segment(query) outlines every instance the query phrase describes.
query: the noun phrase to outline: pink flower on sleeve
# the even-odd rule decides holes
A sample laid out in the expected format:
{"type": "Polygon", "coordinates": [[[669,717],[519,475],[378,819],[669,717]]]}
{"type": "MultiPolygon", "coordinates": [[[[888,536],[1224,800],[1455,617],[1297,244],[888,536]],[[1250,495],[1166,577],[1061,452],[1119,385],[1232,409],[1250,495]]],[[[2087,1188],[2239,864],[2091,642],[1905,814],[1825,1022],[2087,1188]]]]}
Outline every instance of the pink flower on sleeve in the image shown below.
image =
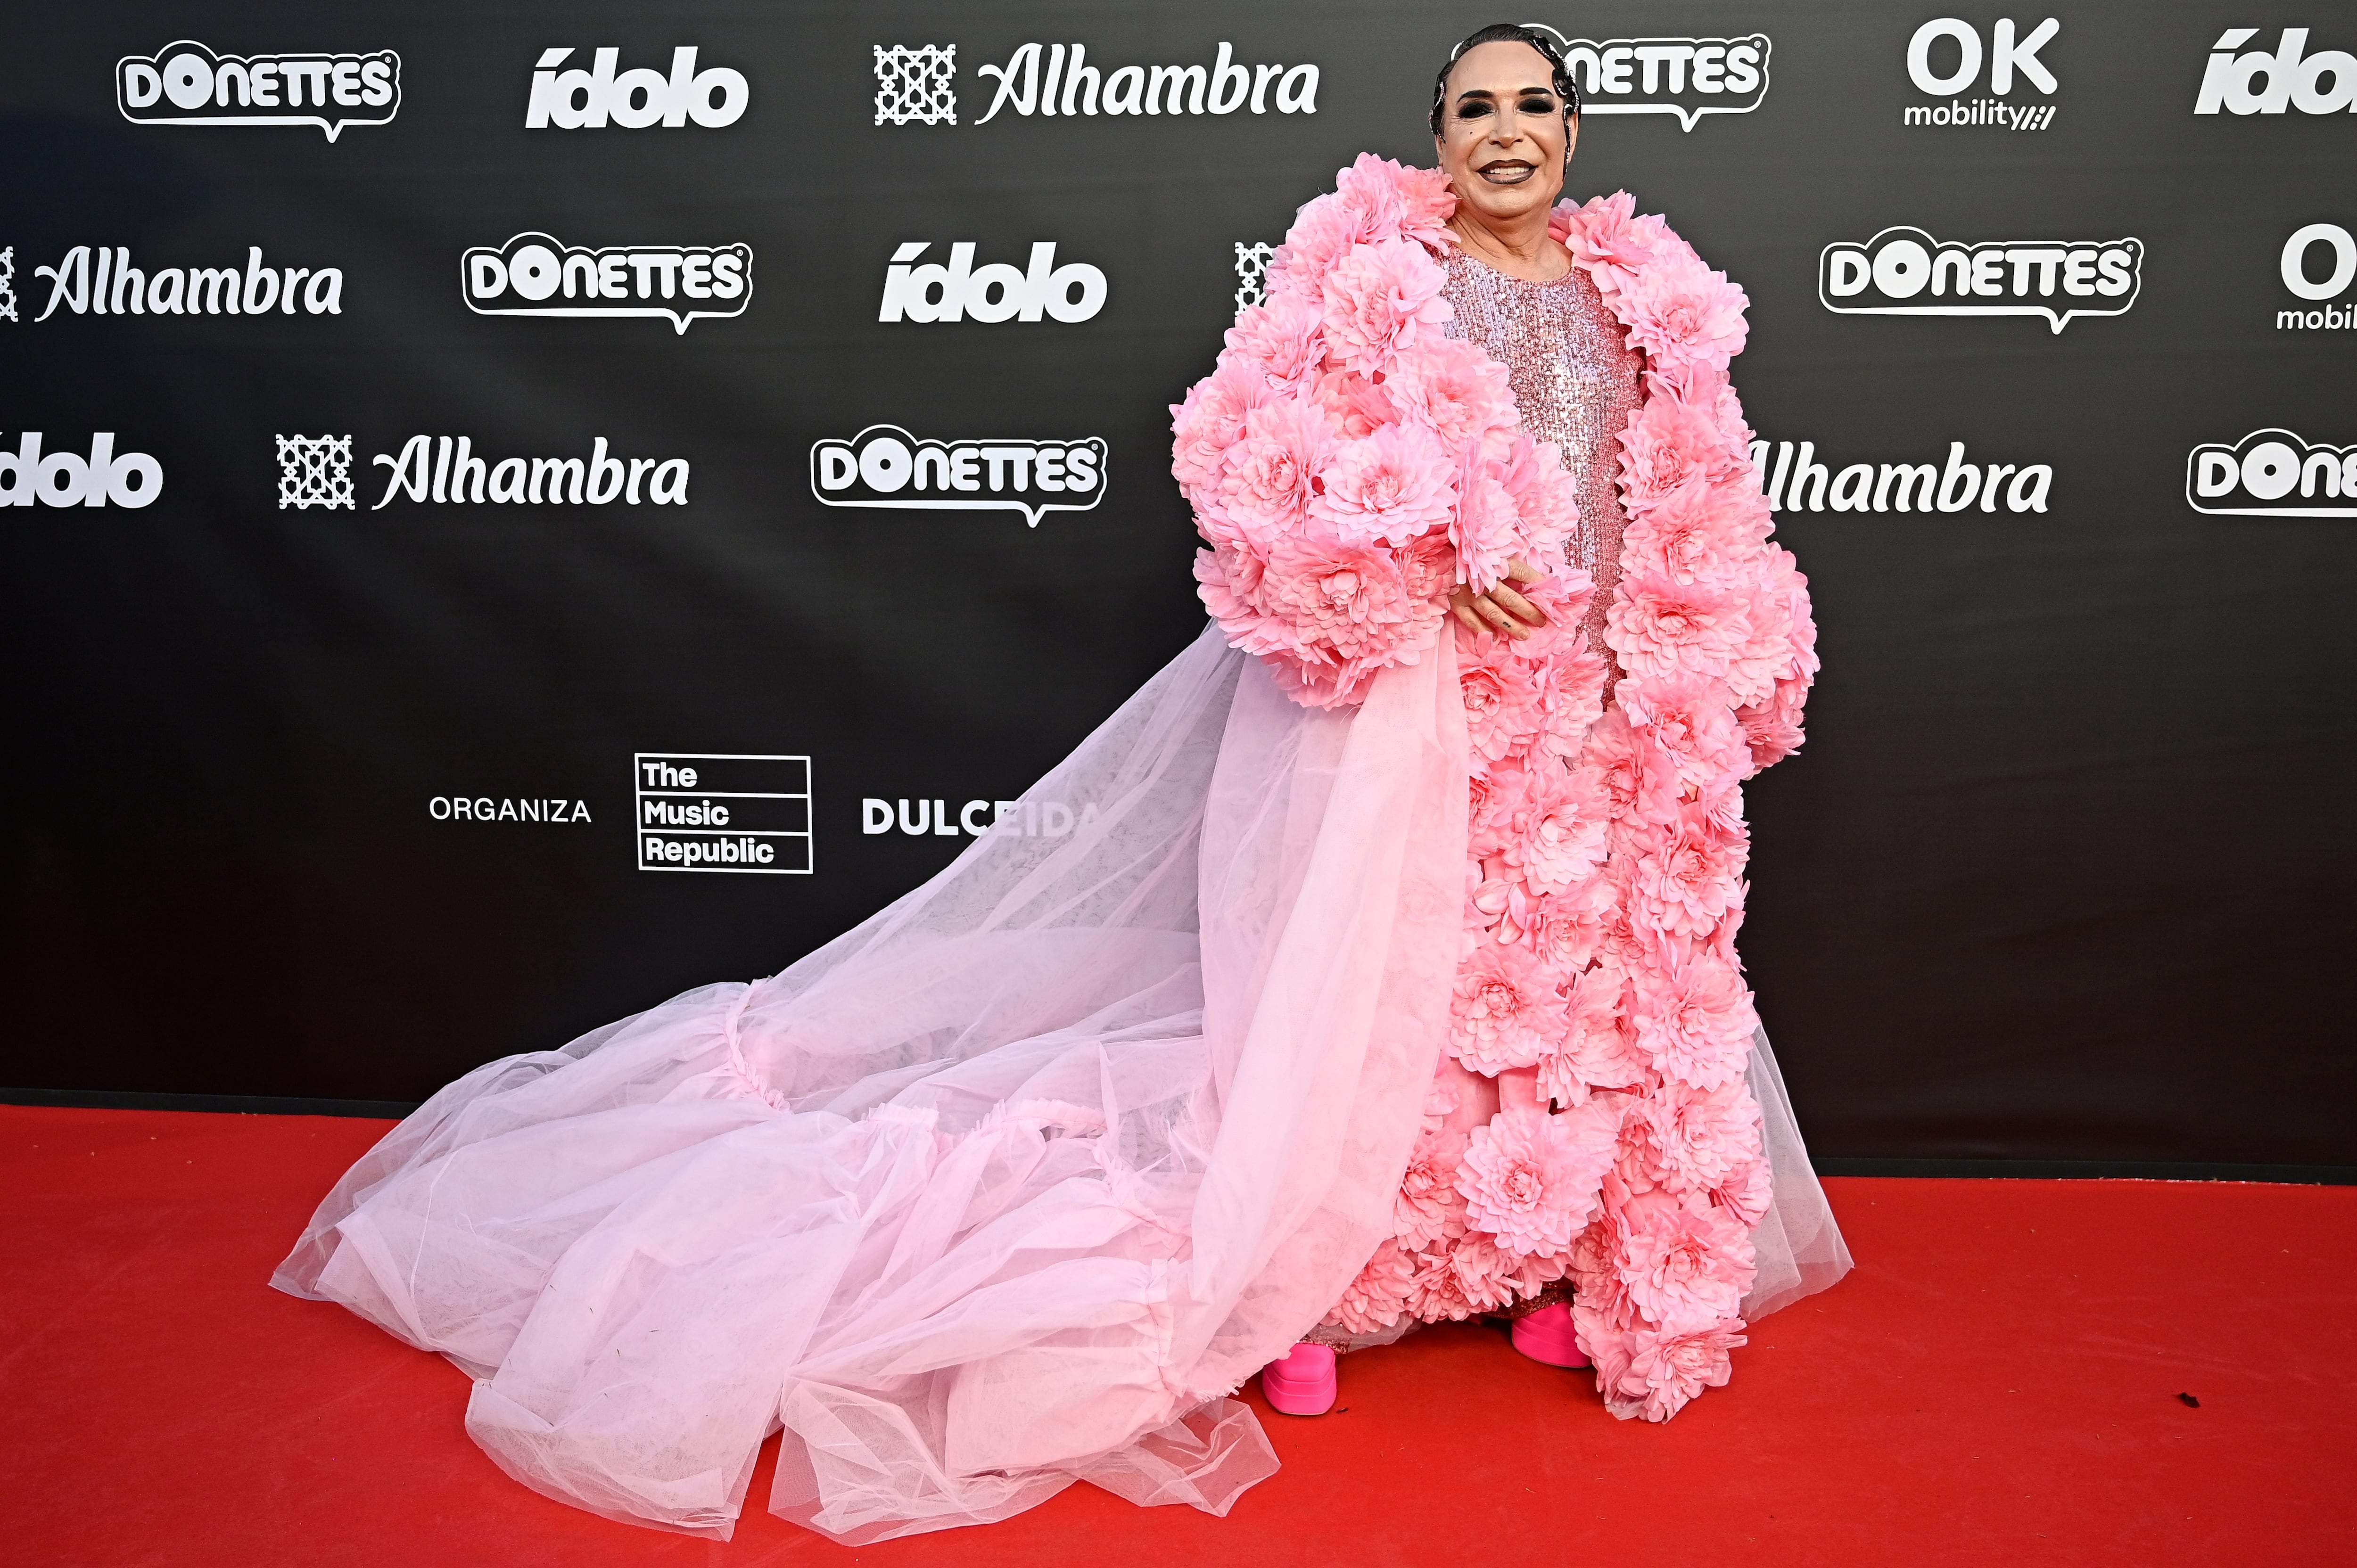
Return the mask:
{"type": "Polygon", "coordinates": [[[1682,587],[1700,581],[1725,587],[1736,584],[1750,565],[1759,561],[1770,524],[1766,499],[1755,490],[1735,485],[1714,485],[1696,478],[1657,499],[1645,513],[1632,519],[1624,534],[1623,570],[1633,575],[1657,575],[1682,587]]]}
{"type": "Polygon", "coordinates": [[[1682,820],[1673,826],[1650,828],[1636,838],[1630,880],[1632,921],[1645,929],[1675,938],[1707,940],[1720,920],[1741,904],[1741,875],[1749,850],[1743,840],[1724,834],[1707,822],[1682,820]]]}
{"type": "Polygon", "coordinates": [[[1288,391],[1318,374],[1325,354],[1320,331],[1322,315],[1317,304],[1297,295],[1280,295],[1244,310],[1224,335],[1226,349],[1222,360],[1257,370],[1273,390],[1288,391]]]}
{"type": "Polygon", "coordinates": [[[1709,413],[1674,396],[1659,395],[1650,397],[1619,438],[1622,450],[1620,476],[1625,504],[1632,518],[1641,515],[1683,487],[1697,482],[1706,486],[1751,484],[1749,456],[1740,446],[1731,441],[1709,413]]]}
{"type": "Polygon", "coordinates": [[[1430,431],[1413,425],[1385,425],[1366,437],[1338,443],[1312,478],[1306,509],[1346,545],[1382,543],[1400,546],[1448,521],[1455,499],[1454,466],[1430,431]]]}
{"type": "Polygon", "coordinates": [[[1628,327],[1630,343],[1655,360],[1669,364],[1691,362],[1723,372],[1732,356],[1742,351],[1748,329],[1743,317],[1749,301],[1742,288],[1728,282],[1724,274],[1708,269],[1690,252],[1661,257],[1621,288],[1613,303],[1628,327]]]}
{"type": "Polygon", "coordinates": [[[1342,366],[1370,374],[1384,371],[1395,351],[1438,335],[1454,312],[1441,294],[1447,274],[1420,244],[1408,239],[1373,240],[1353,247],[1325,273],[1323,290],[1323,329],[1329,357],[1342,366]]]}
{"type": "Polygon", "coordinates": [[[1731,713],[1725,685],[1706,676],[1683,672],[1631,678],[1617,687],[1616,701],[1635,737],[1659,751],[1688,795],[1707,798],[1738,781],[1749,767],[1749,752],[1743,730],[1731,713]]]}
{"type": "Polygon", "coordinates": [[[1526,1110],[1506,1110],[1474,1133],[1458,1174],[1458,1185],[1466,1200],[1468,1228],[1488,1236],[1502,1250],[1523,1255],[1565,1253],[1598,1210],[1602,1177],[1613,1160],[1619,1128],[1607,1108],[1593,1104],[1557,1114],[1526,1110]]]}
{"type": "Polygon", "coordinates": [[[1470,342],[1436,337],[1397,353],[1382,384],[1402,416],[1430,428],[1452,455],[1481,446],[1484,437],[1496,431],[1502,437],[1512,432],[1515,411],[1506,369],[1470,342]]]}
{"type": "Polygon", "coordinates": [[[1230,451],[1219,485],[1222,511],[1244,537],[1265,550],[1279,535],[1297,529],[1313,497],[1312,481],[1335,445],[1335,431],[1317,404],[1304,400],[1287,400],[1252,410],[1246,416],[1243,435],[1230,451]]]}

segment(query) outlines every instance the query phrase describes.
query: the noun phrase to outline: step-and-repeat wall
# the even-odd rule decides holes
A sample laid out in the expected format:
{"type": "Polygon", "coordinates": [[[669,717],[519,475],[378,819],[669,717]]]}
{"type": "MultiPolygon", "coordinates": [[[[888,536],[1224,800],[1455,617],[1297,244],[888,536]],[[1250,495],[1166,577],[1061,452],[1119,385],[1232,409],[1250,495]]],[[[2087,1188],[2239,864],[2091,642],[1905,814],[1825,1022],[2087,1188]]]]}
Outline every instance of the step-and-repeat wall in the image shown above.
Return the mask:
{"type": "Polygon", "coordinates": [[[1555,27],[1587,99],[1572,193],[1634,192],[1750,293],[1751,345],[1735,366],[1781,534],[1813,581],[1824,662],[1803,753],[1757,782],[1748,961],[1809,1133],[1825,1155],[2357,1163],[2348,1016],[2357,457],[2357,15],[2252,3],[1587,4],[1513,13],[1435,4],[414,4],[45,6],[10,18],[0,70],[0,623],[7,709],[4,1086],[410,1101],[489,1057],[544,1047],[699,983],[770,972],[942,867],[980,832],[1067,832],[1092,802],[1009,802],[1199,630],[1189,520],[1168,474],[1168,406],[1204,371],[1294,209],[1361,149],[1427,163],[1430,80],[1455,38],[1499,18],[1555,27]]]}

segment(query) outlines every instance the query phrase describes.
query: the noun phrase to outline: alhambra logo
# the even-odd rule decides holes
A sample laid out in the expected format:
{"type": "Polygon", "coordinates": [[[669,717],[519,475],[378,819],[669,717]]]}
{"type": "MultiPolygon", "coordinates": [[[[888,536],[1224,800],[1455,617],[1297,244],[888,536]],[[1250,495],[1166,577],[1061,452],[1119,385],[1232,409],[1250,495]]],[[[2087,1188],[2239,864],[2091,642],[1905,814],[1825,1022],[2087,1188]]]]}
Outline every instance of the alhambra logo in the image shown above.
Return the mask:
{"type": "MultiPolygon", "coordinates": [[[[690,464],[686,458],[626,458],[610,454],[607,438],[596,436],[585,456],[494,458],[476,452],[469,436],[410,436],[397,454],[377,453],[370,461],[389,470],[383,492],[371,510],[382,510],[400,497],[414,504],[629,505],[685,505],[688,499],[690,464]]],[[[281,435],[277,439],[280,509],[355,510],[352,435],[281,435]]]]}
{"type": "Polygon", "coordinates": [[[1660,38],[1595,39],[1570,37],[1549,26],[1534,25],[1556,38],[1580,97],[1581,114],[1673,114],[1687,133],[1706,116],[1751,113],[1762,103],[1768,90],[1770,41],[1764,33],[1731,38],[1660,38]]]}
{"type": "Polygon", "coordinates": [[[114,68],[118,107],[124,119],[139,124],[236,126],[317,126],[333,143],[347,126],[389,124],[402,103],[400,56],[389,50],[370,54],[221,55],[200,42],[182,39],[150,56],[124,56],[114,68]]]}
{"type": "Polygon", "coordinates": [[[1957,513],[1977,509],[1979,512],[2047,513],[2054,473],[2051,465],[1999,463],[1968,460],[1964,441],[1949,441],[1945,462],[1834,464],[1821,459],[1814,441],[1772,441],[1762,438],[1749,443],[1751,459],[1770,509],[1780,512],[1957,513]]]}
{"type": "Polygon", "coordinates": [[[2192,510],[2209,515],[2283,518],[2357,518],[2357,444],[2340,447],[2310,443],[2287,429],[2269,428],[2254,431],[2234,444],[2203,444],[2188,456],[2186,498],[2192,510]]]}
{"type": "Polygon", "coordinates": [[[898,425],[870,425],[850,440],[821,440],[811,448],[811,481],[813,497],[830,507],[927,510],[1014,510],[1035,529],[1046,513],[1088,511],[1097,507],[1106,492],[1106,442],[1098,437],[1067,440],[920,440],[898,425]]]}
{"type": "Polygon", "coordinates": [[[135,265],[129,247],[75,245],[56,264],[35,267],[33,276],[49,282],[49,294],[35,323],[46,321],[62,306],[75,316],[171,315],[340,315],[344,273],[339,268],[282,267],[265,264],[260,246],[249,246],[242,267],[234,263],[220,268],[145,267],[135,265]]]}
{"type": "Polygon", "coordinates": [[[667,318],[682,335],[694,320],[741,317],[751,297],[752,253],[748,245],[695,246],[634,245],[591,250],[565,244],[545,233],[529,232],[514,235],[500,248],[470,248],[462,254],[461,290],[469,310],[487,316],[606,318],[667,318]]]}
{"type": "Polygon", "coordinates": [[[1821,252],[1818,288],[1821,305],[1837,314],[1933,317],[2039,317],[2058,335],[2074,317],[2121,316],[2133,306],[2139,292],[2143,244],[2134,238],[2103,241],[1941,242],[1919,228],[1898,226],[1883,230],[1865,242],[1835,242],[1821,252]]]}
{"type": "MultiPolygon", "coordinates": [[[[1086,44],[1026,42],[1015,48],[1003,63],[983,63],[974,74],[994,83],[988,107],[973,124],[985,125],[1004,113],[1018,117],[1171,116],[1316,114],[1321,70],[1315,63],[1247,62],[1231,42],[1221,41],[1206,62],[1145,66],[1092,61],[1086,44]]],[[[955,84],[957,45],[873,46],[877,81],[876,125],[960,124],[955,84]]]]}

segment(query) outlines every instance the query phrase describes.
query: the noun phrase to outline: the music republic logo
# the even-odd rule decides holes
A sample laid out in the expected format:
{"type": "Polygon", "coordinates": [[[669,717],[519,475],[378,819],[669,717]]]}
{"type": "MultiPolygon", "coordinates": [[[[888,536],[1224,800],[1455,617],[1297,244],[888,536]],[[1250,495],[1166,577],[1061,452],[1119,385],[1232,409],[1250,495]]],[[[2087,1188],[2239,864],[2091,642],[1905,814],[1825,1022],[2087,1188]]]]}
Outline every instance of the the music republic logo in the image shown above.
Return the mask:
{"type": "Polygon", "coordinates": [[[668,74],[643,67],[617,73],[619,48],[596,48],[591,69],[555,70],[577,51],[562,46],[543,50],[533,76],[525,124],[530,129],[625,128],[681,127],[691,122],[705,128],[726,127],[740,119],[749,102],[749,86],[743,73],[726,66],[696,70],[697,47],[675,47],[668,74]]]}
{"type": "Polygon", "coordinates": [[[1581,114],[1674,114],[1689,134],[1705,115],[1750,113],[1760,105],[1769,86],[1770,39],[1763,33],[1733,38],[1653,38],[1598,40],[1570,37],[1545,24],[1533,25],[1556,38],[1580,97],[1581,114]]]}
{"type": "Polygon", "coordinates": [[[931,246],[928,242],[907,242],[897,247],[888,269],[877,320],[881,322],[1039,322],[1043,316],[1060,322],[1075,323],[1090,320],[1103,308],[1109,289],[1105,273],[1084,262],[1055,265],[1056,243],[1047,241],[1032,244],[1028,269],[999,262],[974,267],[974,242],[952,242],[949,263],[915,263],[931,246]]]}
{"type": "Polygon", "coordinates": [[[2292,518],[2357,518],[2357,445],[2340,447],[2310,443],[2288,430],[2268,428],[2253,432],[2233,445],[2206,444],[2195,447],[2189,456],[2186,487],[2187,502],[2197,511],[2212,515],[2292,518]]]}
{"type": "Polygon", "coordinates": [[[462,256],[462,292],[470,311],[490,316],[580,317],[658,317],[669,319],[682,335],[694,319],[740,317],[750,301],[752,252],[748,245],[700,246],[639,245],[591,250],[565,245],[543,232],[516,234],[500,248],[470,247],[462,256]]]}
{"type": "Polygon", "coordinates": [[[2221,34],[2207,59],[2193,113],[2197,114],[2279,115],[2293,108],[2311,116],[2357,110],[2357,57],[2338,48],[2305,55],[2308,27],[2283,27],[2276,49],[2234,52],[2259,35],[2258,27],[2233,27],[2221,34]]]}
{"type": "Polygon", "coordinates": [[[2132,306],[2140,290],[2141,242],[2132,237],[2103,242],[2071,241],[1939,242],[1919,228],[1894,225],[1864,242],[1836,242],[1821,252],[1818,283],[1821,304],[1834,313],[1918,317],[2041,317],[2057,335],[2073,317],[2120,316],[2132,306]]]}
{"type": "Polygon", "coordinates": [[[169,45],[152,57],[124,57],[115,70],[119,111],[134,124],[231,126],[314,125],[333,143],[347,125],[382,125],[394,119],[401,102],[400,59],[393,50],[366,54],[219,55],[201,43],[185,39],[169,45]]]}
{"type": "Polygon", "coordinates": [[[1101,437],[1070,440],[920,440],[897,424],[870,425],[849,441],[823,439],[811,448],[811,480],[813,496],[827,506],[923,510],[1007,510],[1022,512],[1031,528],[1048,512],[1092,510],[1103,499],[1107,486],[1107,444],[1101,437]]]}

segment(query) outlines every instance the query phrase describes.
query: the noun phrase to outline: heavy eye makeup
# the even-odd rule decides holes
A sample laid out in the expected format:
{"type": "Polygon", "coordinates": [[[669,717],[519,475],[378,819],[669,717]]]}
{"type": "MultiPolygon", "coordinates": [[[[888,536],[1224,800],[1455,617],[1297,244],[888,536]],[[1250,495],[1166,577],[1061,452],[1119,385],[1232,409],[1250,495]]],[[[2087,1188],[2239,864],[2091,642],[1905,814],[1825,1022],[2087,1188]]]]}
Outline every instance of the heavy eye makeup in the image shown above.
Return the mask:
{"type": "MultiPolygon", "coordinates": [[[[1533,91],[1521,95],[1516,106],[1521,113],[1540,116],[1549,115],[1559,112],[1560,105],[1550,92],[1533,91]]],[[[1493,112],[1492,102],[1485,95],[1478,97],[1469,95],[1459,102],[1456,116],[1458,120],[1471,120],[1491,115],[1493,112]]]]}

